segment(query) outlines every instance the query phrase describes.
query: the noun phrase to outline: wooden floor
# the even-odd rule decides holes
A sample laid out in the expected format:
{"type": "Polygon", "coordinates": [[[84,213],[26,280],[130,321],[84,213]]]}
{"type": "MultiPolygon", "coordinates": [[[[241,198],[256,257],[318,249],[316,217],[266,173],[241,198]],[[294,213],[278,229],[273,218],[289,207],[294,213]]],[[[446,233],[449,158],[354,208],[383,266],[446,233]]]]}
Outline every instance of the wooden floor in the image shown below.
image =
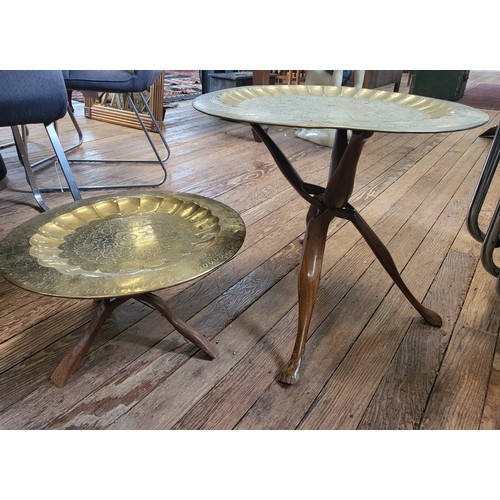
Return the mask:
{"type": "MultiPolygon", "coordinates": [[[[480,245],[471,238],[464,224],[467,208],[490,142],[478,134],[500,121],[500,112],[490,111],[491,124],[465,132],[420,135],[375,133],[366,143],[351,201],[386,244],[414,295],[443,316],[443,328],[428,327],[395,286],[354,228],[340,220],[331,224],[321,283],[299,382],[291,387],[276,382],[277,373],[289,357],[296,334],[297,312],[296,281],[307,205],[286,183],[264,146],[254,141],[249,127],[202,115],[187,101],[166,112],[164,125],[172,154],[167,163],[169,177],[163,188],[210,196],[235,208],[248,226],[245,243],[234,259],[201,279],[158,292],[178,314],[217,343],[221,356],[211,361],[176,332],[157,312],[134,300],[117,309],[100,332],[84,363],[62,390],[48,381],[59,360],[84,330],[94,306],[93,301],[47,297],[19,289],[0,277],[0,429],[500,429],[500,302],[493,277],[485,272],[479,260],[480,245]]],[[[81,107],[76,108],[87,142],[76,154],[140,157],[149,154],[139,131],[84,119],[81,107]]],[[[1,237],[38,213],[13,149],[1,150],[8,168],[9,186],[0,193],[1,237]]],[[[296,138],[292,129],[271,127],[269,132],[308,182],[324,184],[331,150],[296,138]]],[[[152,165],[74,166],[78,179],[146,180],[160,177],[152,165]]],[[[43,153],[47,143],[42,130],[31,126],[29,139],[34,158],[43,153]]],[[[482,221],[489,220],[500,189],[498,178],[485,205],[482,221]]],[[[74,136],[66,117],[58,125],[64,143],[68,145],[74,136]]],[[[52,167],[36,172],[41,185],[57,181],[52,167]]],[[[52,193],[45,198],[52,208],[69,201],[68,194],[52,193]]],[[[475,73],[479,81],[500,81],[499,73],[484,75],[475,73]]],[[[11,139],[8,129],[0,129],[0,144],[11,139]]],[[[103,193],[84,191],[84,198],[103,193]]]]}

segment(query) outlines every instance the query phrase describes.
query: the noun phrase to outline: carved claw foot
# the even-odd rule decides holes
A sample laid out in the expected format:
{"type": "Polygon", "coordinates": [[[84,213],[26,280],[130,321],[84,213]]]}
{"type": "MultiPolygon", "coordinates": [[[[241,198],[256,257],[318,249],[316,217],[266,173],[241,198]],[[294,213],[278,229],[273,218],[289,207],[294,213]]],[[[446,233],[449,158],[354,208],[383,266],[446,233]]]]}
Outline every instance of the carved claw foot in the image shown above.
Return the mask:
{"type": "Polygon", "coordinates": [[[289,362],[287,367],[280,372],[278,376],[278,381],[288,385],[292,385],[296,383],[299,379],[299,375],[300,359],[297,364],[291,361],[289,362]]]}

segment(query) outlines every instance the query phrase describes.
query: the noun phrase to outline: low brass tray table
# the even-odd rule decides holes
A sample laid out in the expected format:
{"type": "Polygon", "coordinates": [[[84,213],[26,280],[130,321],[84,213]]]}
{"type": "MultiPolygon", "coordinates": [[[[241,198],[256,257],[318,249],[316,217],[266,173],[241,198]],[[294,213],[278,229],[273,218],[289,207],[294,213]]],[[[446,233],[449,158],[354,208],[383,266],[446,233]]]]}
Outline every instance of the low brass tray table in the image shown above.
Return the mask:
{"type": "Polygon", "coordinates": [[[152,190],[145,192],[129,192],[125,195],[105,195],[73,202],[41,214],[22,224],[6,236],[0,244],[0,270],[6,279],[18,286],[37,293],[68,298],[89,298],[98,300],[98,305],[86,330],[78,342],[64,357],[51,376],[55,385],[62,387],[76,370],[87,353],[99,329],[116,307],[133,298],[155,308],[185,337],[213,359],[218,355],[217,349],[207,338],[180,319],[154,291],[182,283],[205,274],[231,259],[242,245],[245,235],[245,224],[234,210],[218,201],[193,194],[152,190]]]}
{"type": "Polygon", "coordinates": [[[299,85],[245,86],[208,93],[193,100],[194,108],[206,114],[234,121],[248,123],[265,144],[283,175],[300,196],[311,205],[306,218],[306,229],[298,285],[299,318],[296,342],[289,362],[279,375],[280,382],[291,384],[297,381],[310,323],[318,291],[328,228],[334,218],[339,217],[350,221],[361,234],[385,269],[409,301],[427,322],[438,327],[442,322],[439,315],[422,305],[405,285],[388,250],[360,214],[348,201],[353,191],[357,165],[365,141],[375,132],[418,133],[432,133],[458,131],[481,126],[490,119],[485,112],[456,103],[414,95],[377,90],[328,86],[299,85]],[[336,129],[326,187],[306,183],[261,124],[314,129],[336,129]],[[349,140],[347,130],[353,131],[349,140]]]}

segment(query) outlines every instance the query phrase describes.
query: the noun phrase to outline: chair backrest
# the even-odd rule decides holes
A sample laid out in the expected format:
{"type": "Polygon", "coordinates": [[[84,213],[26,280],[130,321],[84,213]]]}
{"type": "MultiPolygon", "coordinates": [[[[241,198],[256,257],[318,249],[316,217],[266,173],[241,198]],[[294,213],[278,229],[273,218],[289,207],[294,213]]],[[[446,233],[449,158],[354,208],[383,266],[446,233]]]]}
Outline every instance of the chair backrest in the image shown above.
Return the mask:
{"type": "Polygon", "coordinates": [[[62,72],[54,70],[1,70],[0,75],[0,126],[24,125],[41,123],[46,124],[52,123],[66,115],[68,105],[67,94],[62,72]]]}
{"type": "Polygon", "coordinates": [[[65,82],[67,88],[72,90],[89,91],[122,93],[127,92],[142,92],[148,90],[155,81],[161,74],[161,70],[137,70],[133,71],[125,70],[63,70],[63,75],[65,82]]]}

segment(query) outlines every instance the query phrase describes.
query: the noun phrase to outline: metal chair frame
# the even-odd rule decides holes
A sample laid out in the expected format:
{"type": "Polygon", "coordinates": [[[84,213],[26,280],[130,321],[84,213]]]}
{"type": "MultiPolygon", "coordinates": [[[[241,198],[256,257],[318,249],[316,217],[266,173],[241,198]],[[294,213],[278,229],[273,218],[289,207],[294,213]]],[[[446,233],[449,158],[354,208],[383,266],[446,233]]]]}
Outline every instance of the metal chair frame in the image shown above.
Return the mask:
{"type": "Polygon", "coordinates": [[[500,199],[498,202],[488,227],[484,232],[480,229],[478,219],[497,167],[500,160],[500,125],[497,127],[480,176],[474,192],[467,216],[467,227],[472,237],[477,241],[482,243],[481,252],[481,261],[484,268],[491,274],[497,278],[497,291],[500,295],[500,269],[494,261],[493,253],[495,249],[500,247],[500,199]]]}
{"type": "Polygon", "coordinates": [[[15,142],[7,142],[9,143],[0,144],[0,149],[5,149],[15,145],[15,142]]]}
{"type": "MultiPolygon", "coordinates": [[[[167,171],[164,162],[167,161],[170,155],[170,148],[163,134],[160,126],[155,118],[142,91],[136,93],[139,94],[145,109],[151,119],[152,123],[162,142],[166,151],[166,155],[162,158],[151,137],[141,117],[132,97],[132,93],[125,93],[128,103],[136,116],[141,127],[156,157],[156,160],[140,159],[97,159],[75,158],[68,158],[68,164],[79,163],[159,163],[162,171],[161,181],[148,183],[99,185],[88,185],[78,186],[78,189],[83,190],[117,189],[128,188],[140,188],[159,187],[167,180],[167,171]]],[[[66,148],[65,152],[71,151],[79,147],[83,142],[83,133],[74,115],[73,111],[68,102],[68,113],[78,135],[78,143],[66,148]]],[[[47,187],[39,190],[43,192],[61,191],[61,187],[47,187]]],[[[32,165],[36,167],[49,161],[56,157],[52,156],[43,159],[32,165]]],[[[63,188],[64,191],[69,188],[63,188]]]]}
{"type": "MultiPolygon", "coordinates": [[[[28,136],[28,130],[27,125],[21,125],[21,134],[24,141],[26,141],[28,136]]],[[[6,149],[8,148],[16,145],[16,141],[11,141],[13,142],[9,142],[1,144],[0,145],[0,150],[2,149],[6,149]]]]}
{"type": "MultiPolygon", "coordinates": [[[[83,136],[80,129],[73,112],[72,111],[71,106],[68,105],[68,114],[74,126],[78,133],[79,138],[77,143],[63,149],[65,154],[79,147],[83,142],[83,136]]],[[[48,156],[35,162],[31,164],[32,168],[35,168],[52,160],[58,159],[56,153],[55,155],[48,156]]],[[[27,127],[22,125],[23,139],[26,145],[28,137],[27,127]]],[[[60,188],[46,188],[49,189],[60,191],[60,188]]],[[[54,123],[56,133],[57,131],[57,122],[54,123]]]]}
{"type": "MultiPolygon", "coordinates": [[[[49,208],[43,199],[41,193],[44,191],[38,187],[32,165],[30,163],[27,146],[26,137],[22,130],[24,126],[11,126],[11,129],[20,160],[25,170],[27,180],[30,186],[36,201],[42,210],[46,212],[49,208]]],[[[57,133],[54,123],[44,125],[47,134],[55,153],[54,157],[57,158],[69,188],[59,188],[58,191],[70,190],[74,200],[81,200],[81,195],[77,185],[57,133]]]]}

